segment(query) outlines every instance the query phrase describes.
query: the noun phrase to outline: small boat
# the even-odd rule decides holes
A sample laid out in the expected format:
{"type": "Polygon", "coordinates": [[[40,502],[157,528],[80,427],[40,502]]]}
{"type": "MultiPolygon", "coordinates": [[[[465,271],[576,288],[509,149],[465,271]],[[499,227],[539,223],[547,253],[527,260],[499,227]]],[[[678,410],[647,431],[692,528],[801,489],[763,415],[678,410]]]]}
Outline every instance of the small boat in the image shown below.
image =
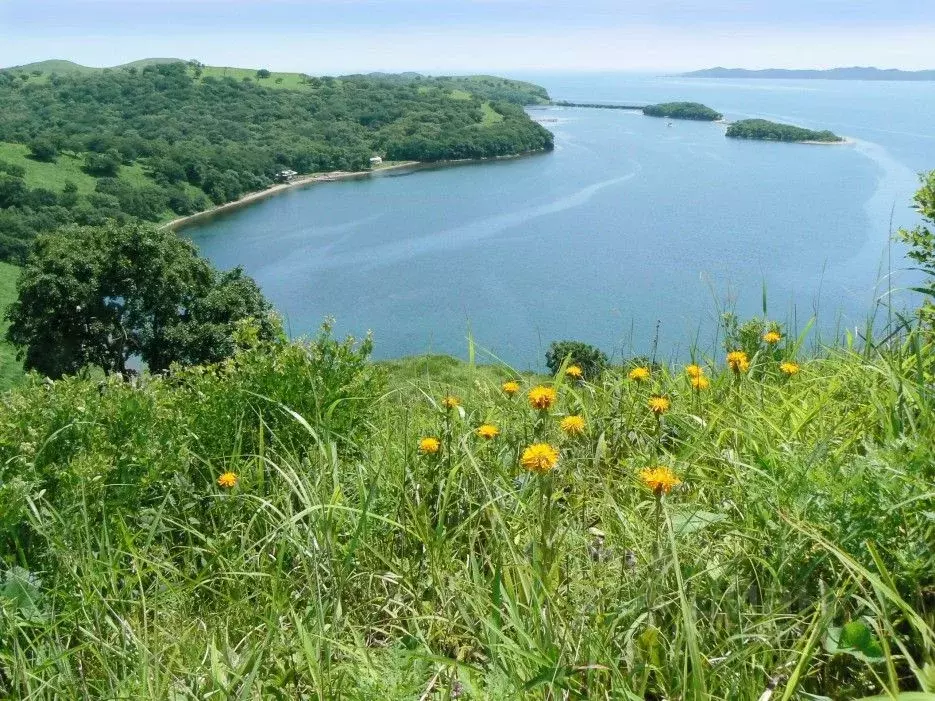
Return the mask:
{"type": "Polygon", "coordinates": [[[673,125],[674,124],[670,121],[665,125],[668,127],[672,127],[673,125]]]}

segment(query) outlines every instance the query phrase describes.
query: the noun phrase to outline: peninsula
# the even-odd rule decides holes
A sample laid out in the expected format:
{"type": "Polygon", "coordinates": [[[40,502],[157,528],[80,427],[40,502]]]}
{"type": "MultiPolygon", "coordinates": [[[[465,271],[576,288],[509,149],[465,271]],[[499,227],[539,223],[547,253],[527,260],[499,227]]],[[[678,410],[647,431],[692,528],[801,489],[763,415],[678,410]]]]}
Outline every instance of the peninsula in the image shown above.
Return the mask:
{"type": "Polygon", "coordinates": [[[63,61],[51,61],[0,70],[0,249],[0,260],[23,262],[31,241],[39,234],[70,224],[97,225],[109,220],[139,220],[163,223],[230,203],[247,201],[277,184],[342,177],[401,162],[433,162],[496,158],[552,150],[553,135],[525,112],[524,106],[549,103],[548,91],[534,84],[487,75],[435,77],[412,73],[322,76],[257,69],[215,67],[173,59],[148,59],[112,68],[94,68],[63,61]]]}
{"type": "Polygon", "coordinates": [[[726,136],[730,138],[801,143],[844,143],[845,139],[827,130],[818,131],[785,124],[777,123],[762,119],[747,119],[731,123],[727,129],[726,136]]]}

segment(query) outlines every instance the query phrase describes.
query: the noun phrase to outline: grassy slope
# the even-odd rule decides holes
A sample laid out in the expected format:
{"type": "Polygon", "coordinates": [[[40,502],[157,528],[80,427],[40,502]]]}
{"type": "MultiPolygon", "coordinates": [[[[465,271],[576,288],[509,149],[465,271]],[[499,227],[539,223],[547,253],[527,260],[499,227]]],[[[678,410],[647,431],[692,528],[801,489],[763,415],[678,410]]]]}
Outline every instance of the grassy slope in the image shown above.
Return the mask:
{"type": "Polygon", "coordinates": [[[482,104],[483,117],[482,126],[489,126],[504,121],[504,117],[492,108],[489,102],[486,102],[482,104]]]}
{"type": "MultiPolygon", "coordinates": [[[[0,424],[11,460],[61,426],[47,469],[81,499],[42,497],[28,517],[65,565],[43,573],[40,603],[51,615],[15,627],[17,646],[6,676],[18,682],[15,696],[175,698],[183,687],[186,697],[268,698],[287,690],[289,697],[415,699],[461,699],[580,698],[755,699],[777,684],[776,698],[857,697],[920,686],[902,654],[920,663],[934,651],[931,614],[922,611],[933,568],[930,527],[933,412],[915,368],[931,361],[928,348],[869,357],[844,351],[802,363],[802,373],[788,379],[778,372],[778,360],[794,352],[788,347],[755,358],[749,376],[735,377],[718,358],[707,365],[711,388],[694,394],[681,368],[658,368],[647,383],[633,382],[618,368],[595,383],[573,385],[556,377],[557,401],[547,413],[531,410],[523,395],[508,400],[498,388],[504,372],[434,356],[382,364],[392,373],[390,391],[371,403],[373,432],[359,455],[347,455],[327,440],[329,412],[306,416],[312,428],[300,446],[284,447],[264,431],[257,455],[240,453],[238,440],[211,453],[185,431],[165,432],[152,409],[167,401],[170,382],[134,387],[71,381],[34,389],[35,421],[15,402],[0,424]],[[108,509],[115,537],[86,511],[106,494],[94,484],[140,469],[156,505],[142,514],[108,509]],[[830,630],[847,622],[872,624],[892,647],[866,647],[878,663],[825,651],[830,630]],[[540,439],[558,446],[562,460],[548,477],[523,473],[518,460],[525,446],[540,439]],[[683,484],[659,502],[639,479],[640,470],[659,463],[674,468],[683,484]],[[563,437],[557,423],[572,412],[585,417],[585,435],[563,437]],[[652,393],[665,393],[673,405],[661,421],[646,408],[652,393]],[[439,456],[418,455],[417,441],[432,434],[446,446],[439,456]],[[481,422],[495,422],[503,433],[486,444],[474,432],[481,422]],[[223,469],[241,476],[236,490],[225,492],[214,483],[223,469]],[[444,394],[459,395],[464,414],[438,407],[444,394]],[[29,442],[20,447],[17,420],[29,442]]],[[[243,440],[257,446],[254,412],[234,403],[219,412],[217,391],[210,401],[177,401],[172,410],[215,417],[219,434],[242,422],[243,440]]],[[[279,372],[256,389],[273,398],[316,368],[312,364],[301,372],[279,372]]]]}
{"type": "MultiPolygon", "coordinates": [[[[61,193],[67,181],[73,182],[81,193],[86,194],[94,191],[98,179],[85,173],[82,169],[84,159],[70,154],[61,154],[55,162],[48,163],[36,161],[28,157],[29,149],[27,145],[4,142],[0,142],[0,160],[20,165],[26,169],[25,182],[31,188],[41,187],[61,193]]],[[[117,178],[138,187],[152,182],[139,162],[121,167],[117,178]]]]}
{"type": "Polygon", "coordinates": [[[2,340],[7,328],[8,324],[2,317],[5,313],[8,305],[15,299],[15,287],[20,269],[7,263],[0,262],[0,391],[5,390],[17,383],[22,376],[22,363],[16,359],[14,348],[2,340]]]}
{"type": "Polygon", "coordinates": [[[202,76],[219,78],[228,77],[238,80],[249,79],[264,87],[279,89],[303,90],[308,88],[302,83],[302,73],[286,72],[271,72],[270,78],[260,79],[256,77],[257,69],[226,67],[214,67],[208,66],[204,68],[202,76]]]}

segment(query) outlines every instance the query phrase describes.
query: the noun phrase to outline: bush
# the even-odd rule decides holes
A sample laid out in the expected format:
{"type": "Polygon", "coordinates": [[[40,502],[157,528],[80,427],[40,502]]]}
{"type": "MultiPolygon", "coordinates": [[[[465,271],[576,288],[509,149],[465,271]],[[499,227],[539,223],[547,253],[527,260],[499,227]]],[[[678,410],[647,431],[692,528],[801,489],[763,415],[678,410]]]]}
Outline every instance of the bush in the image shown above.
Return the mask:
{"type": "Polygon", "coordinates": [[[104,153],[97,153],[93,152],[86,154],[85,158],[84,167],[85,172],[96,177],[116,177],[119,172],[121,164],[121,158],[118,152],[114,149],[110,149],[104,153]]]}
{"type": "Polygon", "coordinates": [[[39,139],[34,141],[29,145],[30,151],[29,156],[35,160],[45,162],[55,162],[58,157],[58,150],[54,144],[48,139],[39,139]]]}
{"type": "Polygon", "coordinates": [[[546,353],[546,364],[552,374],[557,373],[565,359],[570,357],[570,363],[581,367],[585,379],[590,380],[596,378],[606,368],[608,361],[606,354],[598,348],[580,341],[565,340],[553,342],[546,353]]]}
{"type": "Polygon", "coordinates": [[[922,186],[915,196],[916,209],[923,220],[923,224],[911,230],[900,229],[897,237],[911,248],[907,255],[919,265],[919,270],[926,274],[926,281],[916,290],[926,296],[920,313],[930,328],[935,328],[935,232],[929,227],[935,224],[935,170],[921,176],[922,186]]]}

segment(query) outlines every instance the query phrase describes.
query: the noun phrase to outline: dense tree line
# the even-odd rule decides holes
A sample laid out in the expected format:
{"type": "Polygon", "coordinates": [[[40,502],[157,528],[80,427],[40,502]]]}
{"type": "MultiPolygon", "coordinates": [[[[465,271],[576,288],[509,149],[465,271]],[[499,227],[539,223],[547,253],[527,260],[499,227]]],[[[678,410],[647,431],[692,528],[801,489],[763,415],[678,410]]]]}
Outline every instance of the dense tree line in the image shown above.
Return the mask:
{"type": "Polygon", "coordinates": [[[647,116],[664,117],[675,119],[680,119],[706,121],[716,121],[722,118],[722,114],[703,104],[692,102],[671,102],[647,106],[643,108],[643,114],[647,116]]]}
{"type": "Polygon", "coordinates": [[[81,194],[73,184],[62,191],[27,187],[22,169],[17,163],[0,163],[0,259],[24,260],[28,242],[38,233],[68,224],[95,225],[107,220],[160,220],[169,212],[183,215],[239,198],[247,192],[270,186],[279,170],[290,169],[300,173],[366,169],[374,153],[390,159],[435,160],[491,157],[552,148],[552,134],[528,118],[520,105],[545,101],[548,96],[536,85],[490,77],[432,78],[411,74],[392,76],[305,77],[300,90],[278,89],[249,80],[203,76],[195,64],[178,63],[80,74],[36,76],[0,71],[0,141],[28,145],[31,159],[53,163],[64,155],[80,159],[85,173],[98,179],[93,194],[81,194]],[[124,167],[142,164],[148,181],[121,177],[124,167]],[[484,121],[484,102],[488,102],[502,119],[484,121]]]}
{"type": "Polygon", "coordinates": [[[843,139],[829,130],[817,131],[761,119],[748,119],[732,123],[727,129],[726,136],[732,138],[795,142],[813,141],[822,142],[839,142],[843,139]]]}
{"type": "Polygon", "coordinates": [[[282,332],[270,306],[254,281],[239,268],[222,273],[198,255],[194,245],[166,229],[143,224],[118,225],[112,222],[96,227],[69,226],[37,238],[18,282],[18,298],[9,309],[7,339],[19,348],[26,368],[54,377],[77,373],[90,366],[126,376],[130,359],[140,358],[152,372],[167,371],[172,363],[187,365],[217,362],[233,354],[239,332],[246,323],[254,340],[270,340],[282,332]]]}

